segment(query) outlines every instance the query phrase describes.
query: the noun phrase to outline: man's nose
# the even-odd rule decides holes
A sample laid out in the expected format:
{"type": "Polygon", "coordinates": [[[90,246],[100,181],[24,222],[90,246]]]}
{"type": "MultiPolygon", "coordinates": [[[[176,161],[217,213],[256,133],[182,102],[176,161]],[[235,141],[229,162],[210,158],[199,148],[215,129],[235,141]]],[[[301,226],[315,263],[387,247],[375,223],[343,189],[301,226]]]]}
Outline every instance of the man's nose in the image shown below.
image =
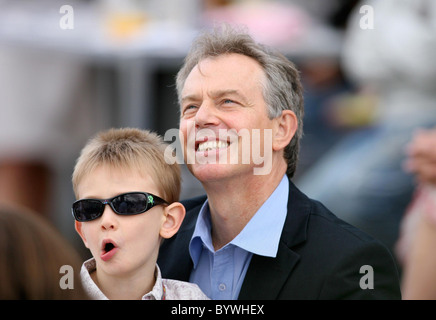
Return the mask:
{"type": "Polygon", "coordinates": [[[195,122],[198,127],[205,127],[212,126],[220,124],[219,123],[218,111],[213,102],[207,101],[203,101],[203,102],[197,111],[195,117],[195,122]]]}

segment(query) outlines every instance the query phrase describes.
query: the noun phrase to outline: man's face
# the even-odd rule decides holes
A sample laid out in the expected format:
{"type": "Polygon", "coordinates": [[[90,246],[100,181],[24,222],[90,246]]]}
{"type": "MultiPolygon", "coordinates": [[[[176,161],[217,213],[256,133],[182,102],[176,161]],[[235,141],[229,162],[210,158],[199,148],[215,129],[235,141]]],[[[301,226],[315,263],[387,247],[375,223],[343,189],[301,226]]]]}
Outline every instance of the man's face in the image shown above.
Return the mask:
{"type": "Polygon", "coordinates": [[[267,113],[267,107],[264,100],[262,84],[265,78],[262,68],[254,59],[240,54],[229,54],[202,60],[191,72],[186,79],[181,95],[181,112],[180,125],[181,139],[184,149],[185,161],[193,175],[202,182],[219,181],[223,179],[237,178],[243,175],[253,175],[253,169],[260,166],[255,155],[267,157],[265,153],[271,154],[271,135],[274,120],[270,120],[267,113]]]}

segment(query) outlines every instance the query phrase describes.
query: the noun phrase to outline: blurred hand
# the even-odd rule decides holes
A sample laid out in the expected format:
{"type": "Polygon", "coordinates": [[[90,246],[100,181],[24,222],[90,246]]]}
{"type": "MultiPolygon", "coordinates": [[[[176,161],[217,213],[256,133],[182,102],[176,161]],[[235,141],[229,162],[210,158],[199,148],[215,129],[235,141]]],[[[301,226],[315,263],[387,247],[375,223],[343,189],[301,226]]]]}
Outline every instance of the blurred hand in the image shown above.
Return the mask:
{"type": "Polygon", "coordinates": [[[408,145],[406,151],[408,157],[405,163],[405,170],[414,174],[419,182],[424,183],[428,183],[436,185],[436,128],[425,130],[421,129],[416,132],[412,140],[408,145]]]}

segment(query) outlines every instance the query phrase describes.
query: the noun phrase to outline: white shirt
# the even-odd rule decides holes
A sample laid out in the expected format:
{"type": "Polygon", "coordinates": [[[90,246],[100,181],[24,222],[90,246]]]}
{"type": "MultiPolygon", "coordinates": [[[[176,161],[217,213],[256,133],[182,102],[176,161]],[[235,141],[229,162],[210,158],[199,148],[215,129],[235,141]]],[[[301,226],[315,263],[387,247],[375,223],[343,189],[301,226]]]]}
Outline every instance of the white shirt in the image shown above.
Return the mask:
{"type": "MultiPolygon", "coordinates": [[[[160,269],[156,263],[155,277],[156,275],[156,281],[151,291],[146,294],[142,297],[142,300],[210,300],[199,288],[196,284],[194,284],[182,281],[167,279],[162,279],[160,269]]],[[[82,283],[85,290],[89,297],[94,300],[108,300],[108,299],[99,288],[92,279],[90,275],[92,272],[96,271],[96,263],[94,258],[91,258],[83,263],[80,274],[82,283]]]]}

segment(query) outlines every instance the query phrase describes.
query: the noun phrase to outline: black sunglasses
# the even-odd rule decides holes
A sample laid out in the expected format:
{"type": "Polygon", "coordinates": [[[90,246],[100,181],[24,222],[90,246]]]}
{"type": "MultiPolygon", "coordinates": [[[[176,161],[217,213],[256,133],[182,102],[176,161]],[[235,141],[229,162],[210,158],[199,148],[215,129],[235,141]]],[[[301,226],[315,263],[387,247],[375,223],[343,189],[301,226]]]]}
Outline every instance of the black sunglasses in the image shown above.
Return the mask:
{"type": "Polygon", "coordinates": [[[121,194],[109,199],[81,199],[74,202],[72,206],[72,213],[75,219],[80,222],[92,221],[102,216],[105,209],[105,205],[108,203],[114,212],[120,215],[136,215],[147,211],[157,205],[166,204],[169,203],[157,196],[150,193],[140,192],[131,192],[127,193],[121,194]]]}

